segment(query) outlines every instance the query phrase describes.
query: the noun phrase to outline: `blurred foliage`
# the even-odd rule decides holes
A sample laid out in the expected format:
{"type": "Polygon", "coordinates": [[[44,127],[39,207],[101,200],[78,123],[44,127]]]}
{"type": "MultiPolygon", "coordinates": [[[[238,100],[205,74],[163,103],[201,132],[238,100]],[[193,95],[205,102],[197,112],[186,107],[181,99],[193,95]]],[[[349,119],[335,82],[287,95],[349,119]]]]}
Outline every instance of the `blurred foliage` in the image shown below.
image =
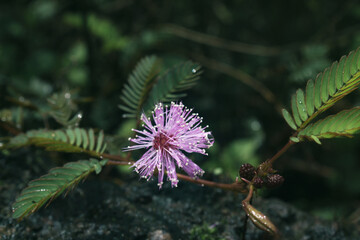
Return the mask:
{"type": "Polygon", "coordinates": [[[304,82],[310,78],[314,78],[317,74],[330,65],[331,61],[327,58],[327,54],[329,50],[326,45],[308,45],[303,47],[300,51],[300,59],[293,56],[291,56],[295,58],[290,62],[289,67],[290,75],[290,79],[297,82],[304,82]]]}
{"type": "Polygon", "coordinates": [[[202,240],[221,240],[226,239],[221,237],[220,238],[218,231],[216,224],[216,223],[212,225],[208,225],[207,223],[202,224],[204,225],[199,225],[194,227],[190,232],[190,236],[189,239],[193,240],[197,239],[202,240]]]}
{"type": "MultiPolygon", "coordinates": [[[[0,2],[0,101],[1,137],[9,136],[9,127],[22,131],[57,124],[52,121],[48,122],[46,115],[34,114],[34,110],[48,107],[46,99],[66,89],[75,90],[80,98],[75,98],[76,108],[72,108],[71,116],[82,110],[81,128],[95,127],[104,130],[110,140],[109,151],[118,153],[126,143],[127,128],[135,124],[121,117],[123,112],[116,107],[120,102],[119,96],[128,76],[142,57],[154,54],[162,58],[167,67],[189,59],[202,64],[204,72],[197,86],[188,92],[188,96],[182,99],[186,106],[193,107],[204,119],[204,124],[209,124],[215,138],[216,144],[207,158],[202,158],[197,162],[209,172],[223,174],[234,180],[240,165],[245,162],[258,163],[270,157],[286,142],[291,131],[277,110],[273,102],[269,102],[259,90],[244,79],[247,75],[276,96],[275,102],[280,106],[289,103],[290,96],[310,78],[332,62],[360,45],[360,4],[356,0],[339,1],[311,0],[286,2],[282,1],[222,1],[218,0],[182,1],[152,1],[94,0],[85,1],[55,0],[17,0],[0,2]],[[222,70],[220,63],[233,68],[222,70]]],[[[359,138],[323,141],[322,148],[311,143],[297,145],[282,157],[275,166],[287,178],[283,188],[265,194],[282,198],[307,210],[317,212],[322,216],[336,216],[336,210],[343,216],[359,208],[360,186],[359,175],[360,165],[359,138]]],[[[334,106],[334,112],[360,103],[360,96],[358,90],[334,106]]]]}

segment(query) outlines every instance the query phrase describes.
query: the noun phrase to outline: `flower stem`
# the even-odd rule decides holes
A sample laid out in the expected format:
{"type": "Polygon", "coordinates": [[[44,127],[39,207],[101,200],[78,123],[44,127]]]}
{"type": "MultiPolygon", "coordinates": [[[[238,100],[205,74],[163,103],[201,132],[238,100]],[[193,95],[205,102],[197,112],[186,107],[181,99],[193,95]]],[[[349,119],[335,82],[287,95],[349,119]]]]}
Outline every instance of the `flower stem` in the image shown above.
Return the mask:
{"type": "MultiPolygon", "coordinates": [[[[113,160],[119,162],[124,162],[128,163],[129,161],[129,159],[126,157],[121,157],[123,156],[108,154],[104,153],[100,156],[103,158],[113,160]]],[[[132,164],[133,162],[130,161],[132,164]]],[[[114,165],[113,163],[112,165],[114,165]]]]}
{"type": "Polygon", "coordinates": [[[272,165],[275,160],[277,159],[284,153],[294,144],[296,143],[294,142],[290,140],[289,140],[286,145],[282,146],[284,147],[280,149],[273,157],[266,161],[271,165],[272,165]]]}
{"type": "Polygon", "coordinates": [[[224,183],[219,183],[217,182],[200,179],[194,179],[188,176],[181,174],[177,174],[178,178],[182,180],[197,184],[202,185],[200,186],[205,186],[227,190],[243,193],[247,193],[248,191],[245,183],[241,182],[235,182],[230,184],[224,183]]]}
{"type": "MultiPolygon", "coordinates": [[[[237,181],[233,183],[227,184],[229,183],[221,183],[200,179],[195,179],[185,175],[177,173],[179,179],[193,183],[203,186],[207,186],[210,187],[223,189],[241,193],[248,193],[249,191],[247,187],[247,184],[241,181],[237,181]]],[[[108,154],[104,153],[101,157],[109,159],[107,165],[130,165],[135,162],[130,160],[130,154],[126,157],[115,155],[108,154]]],[[[264,162],[266,166],[263,170],[271,169],[273,162],[277,159],[291,147],[296,142],[289,140],[286,145],[285,145],[271,158],[264,162]]],[[[252,196],[252,193],[248,195],[248,196],[252,196]]],[[[252,189],[249,190],[253,191],[252,189]]]]}
{"type": "MultiPolygon", "coordinates": [[[[179,179],[204,186],[205,186],[227,190],[243,193],[247,193],[248,191],[247,186],[246,188],[246,183],[242,182],[236,182],[228,184],[229,183],[219,183],[217,182],[200,179],[195,179],[185,175],[181,174],[178,173],[177,175],[179,179]]],[[[108,159],[107,165],[130,165],[134,163],[134,161],[129,160],[128,157],[124,157],[116,155],[107,154],[103,153],[101,157],[108,159]]]]}

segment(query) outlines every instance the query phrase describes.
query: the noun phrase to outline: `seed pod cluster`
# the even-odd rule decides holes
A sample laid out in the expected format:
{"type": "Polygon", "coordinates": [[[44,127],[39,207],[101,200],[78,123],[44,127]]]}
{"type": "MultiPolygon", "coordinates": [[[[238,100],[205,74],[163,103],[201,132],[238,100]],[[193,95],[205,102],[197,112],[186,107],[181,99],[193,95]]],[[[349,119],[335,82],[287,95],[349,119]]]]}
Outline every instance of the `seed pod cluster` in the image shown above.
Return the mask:
{"type": "Polygon", "coordinates": [[[261,188],[263,187],[265,182],[264,181],[262,178],[258,177],[256,177],[253,182],[253,185],[257,188],[261,188]]]}
{"type": "Polygon", "coordinates": [[[277,174],[273,174],[275,171],[271,169],[270,173],[266,176],[262,177],[263,176],[254,176],[256,175],[256,171],[255,167],[248,163],[246,163],[240,166],[239,173],[240,177],[252,182],[255,188],[263,188],[261,187],[265,186],[268,188],[274,188],[278,187],[282,185],[284,181],[284,179],[281,175],[277,174]]]}
{"type": "Polygon", "coordinates": [[[278,187],[282,185],[284,181],[284,177],[280,176],[282,175],[276,174],[271,175],[267,176],[266,182],[266,186],[269,188],[273,188],[278,187]]]}
{"type": "Polygon", "coordinates": [[[246,163],[242,165],[241,166],[239,170],[239,173],[240,177],[244,178],[245,179],[250,181],[254,178],[255,174],[255,167],[248,163],[246,163]]]}

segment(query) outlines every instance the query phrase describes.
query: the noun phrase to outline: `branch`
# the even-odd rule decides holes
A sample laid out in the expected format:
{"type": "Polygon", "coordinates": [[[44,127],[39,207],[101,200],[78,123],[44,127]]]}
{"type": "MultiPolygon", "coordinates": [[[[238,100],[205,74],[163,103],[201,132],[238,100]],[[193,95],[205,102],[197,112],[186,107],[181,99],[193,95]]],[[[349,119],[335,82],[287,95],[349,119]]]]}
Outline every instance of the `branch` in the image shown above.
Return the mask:
{"type": "Polygon", "coordinates": [[[294,142],[290,140],[289,140],[286,145],[282,146],[284,147],[280,149],[271,159],[267,160],[271,165],[272,165],[275,160],[277,159],[284,153],[294,144],[296,143],[294,142]]]}
{"type": "Polygon", "coordinates": [[[230,76],[240,81],[244,84],[253,89],[257,92],[268,102],[275,106],[278,113],[282,114],[281,112],[283,108],[281,104],[277,100],[274,94],[262,83],[248,74],[242,71],[231,66],[213,59],[207,58],[201,55],[193,55],[194,59],[204,66],[205,66],[215,71],[217,71],[230,76]]]}
{"type": "MultiPolygon", "coordinates": [[[[265,176],[273,171],[272,166],[275,160],[276,160],[290,148],[296,142],[294,142],[290,140],[274,155],[274,156],[260,164],[258,168],[258,173],[257,171],[258,176],[265,176]]],[[[295,133],[293,136],[294,136],[297,134],[295,133]]]]}
{"type": "Polygon", "coordinates": [[[235,41],[223,39],[218,37],[202,33],[182,27],[177,25],[170,24],[166,24],[161,27],[163,31],[176,36],[199,43],[228,50],[236,52],[254,55],[263,56],[269,56],[278,55],[280,52],[280,48],[262,46],[258,45],[249,44],[235,41]]]}
{"type": "Polygon", "coordinates": [[[182,180],[197,184],[201,185],[202,186],[206,186],[214,188],[218,188],[226,190],[234,191],[235,192],[244,193],[244,194],[248,192],[247,186],[248,185],[243,182],[236,182],[229,184],[223,183],[219,183],[211,181],[200,179],[194,179],[188,176],[181,174],[177,173],[178,178],[182,180]]]}
{"type": "Polygon", "coordinates": [[[0,120],[0,127],[4,129],[10,133],[16,136],[17,135],[22,133],[22,131],[16,127],[14,126],[10,123],[3,121],[0,120]]]}
{"type": "MultiPolygon", "coordinates": [[[[246,183],[238,181],[234,181],[236,182],[230,184],[224,183],[219,183],[211,181],[200,179],[195,179],[185,175],[177,173],[178,178],[182,180],[197,184],[202,186],[206,186],[210,187],[223,189],[241,193],[246,193],[248,192],[247,185],[246,183]]],[[[127,158],[122,157],[117,155],[106,154],[102,154],[102,157],[110,160],[107,163],[107,165],[130,165],[134,164],[134,161],[132,161],[127,158]]]]}

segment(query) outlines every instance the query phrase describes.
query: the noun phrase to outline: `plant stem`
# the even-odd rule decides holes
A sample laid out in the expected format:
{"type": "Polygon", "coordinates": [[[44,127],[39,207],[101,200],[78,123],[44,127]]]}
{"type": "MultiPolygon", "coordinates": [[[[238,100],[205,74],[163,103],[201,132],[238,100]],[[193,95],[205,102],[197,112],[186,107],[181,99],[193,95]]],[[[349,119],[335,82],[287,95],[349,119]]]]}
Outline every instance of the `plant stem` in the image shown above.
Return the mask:
{"type": "Polygon", "coordinates": [[[228,50],[236,52],[254,55],[263,56],[272,56],[277,55],[281,53],[281,49],[274,47],[269,47],[257,45],[249,44],[241,42],[223,39],[216,36],[206,34],[182,27],[178,25],[171,24],[161,25],[163,31],[182,38],[210,46],[228,50]]]}
{"type": "Polygon", "coordinates": [[[267,160],[267,161],[271,166],[276,159],[277,159],[284,153],[294,144],[296,143],[294,142],[290,140],[289,140],[286,145],[282,146],[284,147],[282,148],[271,158],[267,160]]]}
{"type": "Polygon", "coordinates": [[[134,163],[131,161],[129,161],[129,158],[120,156],[118,155],[113,155],[104,153],[100,156],[103,158],[109,159],[112,160],[119,162],[126,162],[127,165],[128,163],[129,162],[134,163]]]}
{"type": "Polygon", "coordinates": [[[211,181],[200,179],[194,179],[188,176],[181,174],[177,174],[178,178],[182,180],[190,182],[201,185],[201,186],[205,186],[227,190],[233,191],[235,192],[246,193],[248,192],[245,182],[243,185],[243,182],[235,182],[230,184],[224,183],[219,183],[211,181]]]}
{"type": "MultiPolygon", "coordinates": [[[[177,175],[179,179],[204,186],[223,189],[237,192],[244,193],[244,194],[248,192],[246,185],[244,182],[235,182],[230,184],[224,183],[217,183],[217,182],[200,179],[195,179],[185,175],[181,174],[178,173],[177,175]]],[[[127,158],[116,155],[107,154],[103,153],[101,157],[108,159],[107,165],[130,165],[134,163],[134,161],[132,161],[127,158]]]]}
{"type": "MultiPolygon", "coordinates": [[[[204,186],[223,189],[243,193],[249,193],[248,198],[248,202],[251,198],[253,189],[251,186],[250,188],[251,194],[247,188],[247,184],[243,182],[239,182],[237,181],[233,183],[229,184],[225,183],[221,183],[200,179],[195,179],[185,175],[177,173],[179,179],[204,186]]],[[[130,160],[130,154],[126,157],[115,155],[108,154],[104,153],[101,157],[109,159],[107,165],[130,165],[135,162],[130,160]]],[[[296,143],[290,140],[273,156],[262,164],[266,164],[264,171],[271,169],[273,162],[277,159],[291,147],[291,146],[296,143]]]]}
{"type": "Polygon", "coordinates": [[[130,165],[134,162],[131,162],[133,161],[127,162],[120,161],[108,160],[107,165],[130,165]]]}
{"type": "Polygon", "coordinates": [[[249,190],[247,197],[242,201],[245,202],[250,202],[252,199],[254,188],[254,186],[252,185],[250,185],[249,190]]]}
{"type": "Polygon", "coordinates": [[[10,123],[2,121],[0,121],[0,127],[6,130],[10,133],[16,136],[17,135],[22,133],[21,130],[14,126],[10,123]]]}
{"type": "Polygon", "coordinates": [[[256,79],[250,75],[232,66],[204,56],[197,54],[193,54],[192,57],[197,61],[204,66],[209,68],[213,70],[227,75],[235,79],[240,81],[257,92],[268,102],[273,106],[280,115],[282,115],[282,111],[283,107],[276,98],[274,94],[260,81],[256,79]]]}
{"type": "MultiPolygon", "coordinates": [[[[249,218],[247,214],[245,214],[245,216],[243,224],[243,230],[244,228],[242,235],[242,240],[246,240],[246,236],[247,226],[248,220],[249,218]]],[[[253,193],[252,194],[253,188],[254,187],[250,187],[249,194],[248,196],[251,195],[249,202],[251,205],[252,201],[252,197],[253,193]]]]}

